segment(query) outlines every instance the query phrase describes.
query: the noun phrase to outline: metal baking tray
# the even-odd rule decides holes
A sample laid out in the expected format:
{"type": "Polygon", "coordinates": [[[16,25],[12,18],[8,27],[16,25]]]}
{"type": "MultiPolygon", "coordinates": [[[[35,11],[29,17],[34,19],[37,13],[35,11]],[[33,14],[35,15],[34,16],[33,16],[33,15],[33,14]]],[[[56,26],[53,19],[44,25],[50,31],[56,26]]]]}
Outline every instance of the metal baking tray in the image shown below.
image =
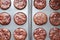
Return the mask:
{"type": "Polygon", "coordinates": [[[52,12],[60,12],[60,8],[59,10],[54,10],[50,8],[49,4],[49,0],[46,0],[46,7],[44,9],[40,10],[36,9],[34,6],[34,0],[32,0],[32,40],[35,40],[33,34],[33,33],[35,29],[40,27],[45,29],[47,33],[46,39],[44,40],[50,40],[49,35],[49,33],[50,29],[56,27],[60,28],[60,26],[55,26],[51,25],[49,21],[49,17],[52,12]],[[48,19],[47,23],[43,25],[39,26],[34,23],[33,18],[34,14],[38,12],[42,12],[46,14],[48,19]]]}

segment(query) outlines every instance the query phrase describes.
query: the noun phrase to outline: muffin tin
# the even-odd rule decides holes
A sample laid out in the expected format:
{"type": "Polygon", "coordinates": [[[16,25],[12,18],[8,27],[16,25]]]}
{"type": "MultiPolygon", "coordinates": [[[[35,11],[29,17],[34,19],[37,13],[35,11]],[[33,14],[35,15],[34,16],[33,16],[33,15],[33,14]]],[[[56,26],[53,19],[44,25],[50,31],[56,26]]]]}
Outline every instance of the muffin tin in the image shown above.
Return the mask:
{"type": "Polygon", "coordinates": [[[46,39],[44,40],[50,40],[49,35],[49,33],[50,29],[55,27],[60,28],[60,26],[54,26],[50,23],[49,18],[50,14],[54,12],[59,12],[60,14],[60,9],[58,10],[53,10],[49,5],[49,1],[51,0],[46,0],[46,7],[43,9],[38,9],[34,7],[34,0],[27,0],[27,4],[25,8],[21,10],[16,9],[14,6],[14,0],[11,0],[11,7],[10,5],[9,9],[5,10],[2,10],[0,7],[0,13],[5,12],[9,13],[11,17],[11,22],[7,25],[1,25],[0,23],[0,28],[6,28],[10,30],[11,34],[11,39],[9,40],[14,40],[14,35],[13,37],[14,30],[16,30],[18,28],[22,28],[26,30],[27,34],[26,40],[35,40],[34,36],[33,35],[33,34],[35,30],[35,29],[40,28],[46,29],[45,30],[47,33],[46,39]],[[33,18],[34,16],[37,12],[42,12],[46,14],[47,15],[47,19],[49,19],[46,21],[48,22],[42,25],[36,25],[34,22],[33,18]],[[27,18],[27,20],[25,24],[23,25],[17,25],[14,21],[14,15],[18,12],[24,12],[26,14],[27,18]]]}
{"type": "Polygon", "coordinates": [[[11,17],[11,22],[7,25],[1,25],[0,23],[0,28],[6,28],[10,30],[11,34],[11,39],[9,40],[14,40],[14,35],[13,37],[14,30],[16,30],[18,28],[22,28],[26,30],[27,34],[26,40],[29,40],[28,33],[28,3],[29,5],[28,1],[29,0],[27,0],[27,4],[25,8],[21,10],[16,9],[14,6],[14,0],[11,0],[11,7],[10,5],[9,9],[5,10],[2,10],[0,7],[0,13],[5,12],[9,13],[11,17]],[[22,12],[26,14],[27,18],[27,20],[25,24],[23,25],[17,25],[14,21],[14,15],[18,12],[22,12]]]}
{"type": "Polygon", "coordinates": [[[49,5],[49,1],[51,0],[46,0],[46,7],[44,9],[40,10],[35,8],[34,4],[34,0],[32,0],[32,40],[35,40],[34,36],[33,35],[33,34],[35,30],[35,29],[40,28],[44,28],[46,30],[47,34],[46,39],[44,40],[50,40],[49,35],[49,33],[50,29],[55,27],[60,28],[60,26],[54,26],[50,23],[49,18],[50,14],[54,12],[59,12],[60,14],[60,9],[58,10],[53,10],[49,5]],[[47,15],[47,19],[49,20],[46,21],[48,22],[43,25],[37,25],[34,23],[34,19],[33,19],[35,14],[38,12],[42,12],[46,14],[47,15]]]}

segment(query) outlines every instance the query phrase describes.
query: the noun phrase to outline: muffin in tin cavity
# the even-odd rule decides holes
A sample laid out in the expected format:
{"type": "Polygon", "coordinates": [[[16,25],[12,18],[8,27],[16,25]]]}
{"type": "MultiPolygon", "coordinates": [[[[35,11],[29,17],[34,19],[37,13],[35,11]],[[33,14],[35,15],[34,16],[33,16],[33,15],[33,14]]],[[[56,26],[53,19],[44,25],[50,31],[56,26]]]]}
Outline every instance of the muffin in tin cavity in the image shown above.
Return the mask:
{"type": "Polygon", "coordinates": [[[55,26],[59,26],[60,24],[60,13],[58,12],[54,12],[50,15],[49,19],[51,24],[55,26]]]}
{"type": "Polygon", "coordinates": [[[54,10],[56,10],[60,9],[60,0],[50,0],[49,3],[50,7],[54,10]]]}
{"type": "Polygon", "coordinates": [[[27,20],[27,15],[26,17],[25,13],[21,12],[17,12],[14,16],[14,20],[17,25],[21,25],[25,24],[27,20]]]}
{"type": "Polygon", "coordinates": [[[25,29],[21,28],[17,28],[14,32],[14,36],[15,40],[25,40],[27,36],[27,33],[25,29]]]}
{"type": "Polygon", "coordinates": [[[0,24],[3,25],[8,25],[10,23],[11,19],[10,13],[9,15],[7,12],[3,12],[1,13],[0,14],[0,24]]]}
{"type": "Polygon", "coordinates": [[[35,24],[38,25],[42,25],[46,23],[47,23],[47,15],[45,13],[41,12],[37,12],[34,16],[33,19],[35,24]]]}
{"type": "Polygon", "coordinates": [[[45,29],[41,28],[38,28],[34,30],[33,35],[35,39],[36,40],[45,40],[46,38],[47,33],[46,33],[45,29]]]}
{"type": "Polygon", "coordinates": [[[50,29],[49,35],[50,39],[51,40],[60,40],[60,29],[55,27],[55,28],[50,29]]]}
{"type": "Polygon", "coordinates": [[[9,30],[5,28],[0,28],[0,40],[10,40],[11,36],[11,34],[10,30],[9,30]]]}
{"type": "Polygon", "coordinates": [[[27,0],[14,0],[14,4],[15,8],[19,9],[20,10],[21,10],[25,8],[27,4],[27,0]]]}
{"type": "Polygon", "coordinates": [[[46,0],[34,0],[34,4],[35,8],[42,10],[43,9],[46,7],[46,0]]]}
{"type": "Polygon", "coordinates": [[[1,8],[1,9],[6,10],[11,6],[11,0],[0,0],[1,2],[0,1],[1,5],[0,4],[1,8]]]}

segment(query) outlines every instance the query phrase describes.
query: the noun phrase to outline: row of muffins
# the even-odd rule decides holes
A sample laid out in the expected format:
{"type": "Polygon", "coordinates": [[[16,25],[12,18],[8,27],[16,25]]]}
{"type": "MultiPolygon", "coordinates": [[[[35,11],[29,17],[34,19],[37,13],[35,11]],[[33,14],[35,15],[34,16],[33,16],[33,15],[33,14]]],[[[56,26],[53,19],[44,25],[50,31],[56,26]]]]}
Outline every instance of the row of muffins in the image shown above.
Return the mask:
{"type": "MultiPolygon", "coordinates": [[[[14,4],[15,8],[20,9],[20,10],[25,8],[27,4],[27,0],[14,0],[14,4]]],[[[46,0],[34,0],[34,4],[35,8],[40,9],[44,9],[46,6],[46,0]]],[[[50,7],[55,10],[56,10],[60,9],[60,0],[50,0],[49,3],[50,7]]],[[[4,10],[8,9],[11,5],[11,0],[0,0],[0,5],[1,9],[5,9],[4,10]]]]}
{"type": "MultiPolygon", "coordinates": [[[[43,24],[47,23],[48,20],[46,19],[48,19],[46,14],[42,12],[38,12],[34,15],[33,19],[35,24],[39,25],[43,25],[43,24]]],[[[27,17],[25,13],[21,12],[17,12],[14,16],[14,20],[16,24],[21,25],[25,24],[27,20],[27,17]]],[[[58,12],[54,12],[50,15],[49,19],[50,23],[55,26],[59,26],[60,24],[60,13],[58,12]]],[[[10,14],[7,13],[7,12],[4,12],[0,13],[0,24],[5,25],[9,24],[11,20],[11,18],[10,14]]]]}
{"type": "MultiPolygon", "coordinates": [[[[33,33],[33,35],[35,39],[36,40],[45,40],[47,35],[47,33],[45,29],[41,28],[36,28],[33,33]]],[[[21,28],[17,28],[16,30],[15,28],[13,35],[15,39],[16,40],[25,40],[27,36],[27,33],[25,29],[21,28]]],[[[49,34],[50,39],[53,40],[60,40],[60,29],[55,27],[55,28],[50,29],[49,34]]],[[[0,28],[0,40],[10,40],[11,36],[11,34],[10,30],[9,30],[5,28],[0,28]]]]}
{"type": "MultiPolygon", "coordinates": [[[[13,35],[14,39],[17,40],[25,40],[27,36],[27,33],[25,29],[21,28],[16,28],[18,29],[14,30],[13,35]]],[[[11,33],[9,29],[5,28],[0,28],[0,40],[10,40],[11,38],[11,33]]]]}
{"type": "MultiPolygon", "coordinates": [[[[15,8],[20,9],[21,10],[25,8],[27,4],[27,0],[14,0],[14,4],[15,8]]],[[[11,5],[11,1],[13,0],[0,0],[0,8],[4,10],[8,9],[11,5]]]]}
{"type": "MultiPolygon", "coordinates": [[[[33,19],[35,24],[38,25],[42,25],[46,23],[47,23],[48,20],[46,19],[48,19],[46,14],[42,12],[38,12],[34,15],[33,19]]],[[[50,14],[49,19],[50,23],[55,26],[59,26],[60,24],[60,13],[58,12],[54,12],[50,14]]]]}
{"type": "MultiPolygon", "coordinates": [[[[47,33],[45,29],[41,28],[36,28],[33,33],[34,39],[37,40],[45,40],[47,35],[47,33]]],[[[53,28],[51,28],[49,32],[49,36],[50,40],[60,40],[60,29],[55,27],[53,28]]]]}
{"type": "MultiPolygon", "coordinates": [[[[15,23],[18,25],[22,25],[26,23],[27,19],[27,17],[25,13],[21,12],[17,12],[14,16],[14,18],[13,18],[15,23]]],[[[6,12],[2,12],[1,14],[0,12],[0,24],[4,25],[8,25],[10,23],[11,19],[11,18],[10,14],[6,12]]]]}
{"type": "MultiPolygon", "coordinates": [[[[34,4],[35,8],[40,9],[44,9],[46,6],[46,0],[34,0],[34,4]]],[[[59,10],[60,8],[60,0],[49,0],[49,6],[54,10],[59,10]]]]}

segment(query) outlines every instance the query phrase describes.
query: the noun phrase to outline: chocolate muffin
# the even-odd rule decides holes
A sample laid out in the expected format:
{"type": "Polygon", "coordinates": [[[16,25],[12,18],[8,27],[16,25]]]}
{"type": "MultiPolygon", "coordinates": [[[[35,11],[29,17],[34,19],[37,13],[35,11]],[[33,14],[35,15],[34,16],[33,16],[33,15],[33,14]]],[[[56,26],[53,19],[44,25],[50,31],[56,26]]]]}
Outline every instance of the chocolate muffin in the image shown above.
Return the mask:
{"type": "Polygon", "coordinates": [[[1,13],[0,14],[0,24],[3,25],[8,25],[10,23],[11,19],[10,13],[9,15],[7,12],[3,12],[1,13]]]}
{"type": "Polygon", "coordinates": [[[54,12],[50,15],[49,19],[51,24],[55,26],[59,26],[60,24],[60,13],[58,12],[54,12]]]}
{"type": "Polygon", "coordinates": [[[41,28],[37,28],[36,30],[35,28],[33,35],[35,39],[36,40],[45,40],[47,34],[45,30],[46,29],[41,28]]]}
{"type": "Polygon", "coordinates": [[[1,2],[1,9],[5,10],[9,8],[11,5],[11,0],[1,0],[0,4],[1,2]]]}
{"type": "Polygon", "coordinates": [[[11,34],[10,30],[9,30],[5,28],[0,28],[0,40],[10,40],[11,36],[11,34]]]}
{"type": "Polygon", "coordinates": [[[60,29],[58,28],[54,28],[50,29],[50,30],[49,34],[50,40],[60,40],[60,29]]]}
{"type": "Polygon", "coordinates": [[[27,16],[22,12],[17,12],[14,16],[14,20],[17,25],[21,25],[25,24],[27,20],[27,16]]]}
{"type": "Polygon", "coordinates": [[[50,0],[49,3],[50,7],[54,10],[56,10],[60,9],[60,0],[50,0]]]}
{"type": "Polygon", "coordinates": [[[27,4],[27,0],[14,0],[14,4],[15,8],[20,9],[21,10],[25,8],[27,4]]]}
{"type": "Polygon", "coordinates": [[[14,36],[15,40],[25,40],[27,36],[27,31],[26,33],[25,29],[21,28],[17,28],[14,32],[14,36]]]}
{"type": "Polygon", "coordinates": [[[34,4],[35,8],[43,10],[41,9],[44,9],[46,6],[46,0],[34,0],[34,4]]]}
{"type": "Polygon", "coordinates": [[[34,16],[33,19],[35,24],[40,25],[42,25],[46,23],[47,21],[47,15],[45,13],[41,12],[37,12],[34,16]]]}

